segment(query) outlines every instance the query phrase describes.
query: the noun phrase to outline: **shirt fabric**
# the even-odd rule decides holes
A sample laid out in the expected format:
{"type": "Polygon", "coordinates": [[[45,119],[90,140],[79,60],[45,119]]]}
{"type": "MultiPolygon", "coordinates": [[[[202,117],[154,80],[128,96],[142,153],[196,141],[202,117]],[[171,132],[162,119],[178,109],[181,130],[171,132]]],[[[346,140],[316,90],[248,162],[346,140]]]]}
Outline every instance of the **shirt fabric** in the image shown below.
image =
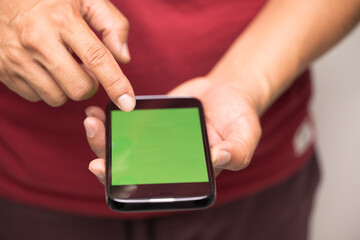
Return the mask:
{"type": "MultiPolygon", "coordinates": [[[[0,196],[7,199],[54,210],[94,216],[121,218],[143,218],[163,215],[164,213],[121,214],[109,210],[105,203],[104,188],[88,170],[88,163],[96,157],[88,145],[83,127],[84,109],[92,104],[104,108],[109,100],[104,90],[100,88],[96,95],[89,100],[78,102],[69,100],[65,105],[54,109],[42,102],[32,103],[21,98],[9,90],[4,85],[0,85],[0,196]]],[[[258,13],[266,1],[262,0],[227,0],[223,1],[209,0],[188,0],[176,1],[153,0],[143,1],[138,0],[124,1],[112,1],[128,19],[130,23],[129,47],[132,58],[130,64],[120,66],[133,85],[136,95],[164,94],[186,80],[207,74],[237,37],[258,13]]],[[[312,145],[311,119],[309,118],[308,105],[311,93],[310,72],[304,72],[294,83],[267,111],[261,118],[263,134],[250,166],[244,170],[236,172],[224,171],[217,179],[217,200],[215,205],[220,205],[256,193],[289,177],[299,170],[310,158],[313,152],[312,145]]]]}
{"type": "Polygon", "coordinates": [[[230,203],[202,211],[189,211],[185,213],[156,218],[131,220],[127,219],[100,218],[88,216],[69,214],[35,207],[9,201],[0,198],[0,239],[13,240],[26,239],[77,240],[81,239],[92,240],[114,239],[119,240],[217,240],[221,239],[232,240],[244,239],[249,240],[308,240],[310,214],[314,203],[314,198],[319,181],[319,171],[316,155],[311,160],[295,174],[284,181],[256,194],[243,198],[234,200],[230,203]]]}

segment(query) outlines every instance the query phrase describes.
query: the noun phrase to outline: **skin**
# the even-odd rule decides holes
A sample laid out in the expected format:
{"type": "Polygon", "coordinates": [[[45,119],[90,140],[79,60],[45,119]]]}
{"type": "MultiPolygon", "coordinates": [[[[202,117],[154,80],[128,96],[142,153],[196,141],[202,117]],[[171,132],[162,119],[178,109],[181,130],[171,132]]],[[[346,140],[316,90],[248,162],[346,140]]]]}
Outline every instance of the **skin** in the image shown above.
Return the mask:
{"type": "MultiPolygon", "coordinates": [[[[310,63],[343,38],[356,24],[360,18],[360,0],[350,0],[345,2],[334,0],[270,0],[260,13],[243,34],[240,35],[210,72],[205,76],[187,81],[170,92],[171,95],[189,95],[199,98],[204,106],[213,162],[217,175],[224,169],[238,171],[248,166],[261,136],[261,128],[259,119],[266,110],[292,83],[297,75],[301,73],[310,63]]],[[[101,109],[93,106],[86,109],[87,117],[84,122],[90,145],[99,158],[90,162],[89,169],[104,183],[105,160],[104,125],[105,116],[101,109]]]]}
{"type": "MultiPolygon", "coordinates": [[[[218,174],[222,169],[240,170],[249,165],[261,135],[261,127],[259,121],[262,113],[291,85],[294,78],[315,59],[336,43],[352,29],[360,18],[360,0],[341,1],[335,0],[270,0],[244,33],[233,43],[221,59],[207,75],[187,81],[170,92],[171,95],[189,95],[199,98],[204,106],[213,162],[218,174]]],[[[129,25],[124,16],[106,0],[32,0],[28,1],[14,0],[10,1],[0,0],[0,81],[21,96],[31,101],[43,100],[53,106],[63,105],[67,98],[82,100],[91,96],[100,82],[111,98],[123,111],[131,111],[134,106],[134,94],[130,84],[114,60],[125,62],[131,60],[125,48],[129,25]],[[88,24],[103,35],[103,43],[96,39],[88,24]],[[83,68],[72,59],[71,52],[75,52],[84,64],[83,68]]],[[[90,162],[89,168],[103,183],[105,168],[105,129],[104,125],[105,115],[100,108],[93,106],[86,109],[87,117],[84,122],[90,146],[99,158],[90,162]]]]}
{"type": "Polygon", "coordinates": [[[42,100],[52,106],[59,106],[64,104],[68,98],[79,101],[90,98],[96,91],[100,82],[111,99],[124,111],[131,111],[135,106],[134,93],[131,85],[115,60],[126,63],[131,59],[127,47],[127,40],[129,25],[126,19],[109,1],[97,0],[10,0],[0,0],[0,81],[23,98],[33,102],[42,100]],[[99,40],[90,28],[91,27],[103,35],[103,43],[99,40]],[[76,62],[72,54],[76,54],[82,61],[82,65],[76,62]]]}

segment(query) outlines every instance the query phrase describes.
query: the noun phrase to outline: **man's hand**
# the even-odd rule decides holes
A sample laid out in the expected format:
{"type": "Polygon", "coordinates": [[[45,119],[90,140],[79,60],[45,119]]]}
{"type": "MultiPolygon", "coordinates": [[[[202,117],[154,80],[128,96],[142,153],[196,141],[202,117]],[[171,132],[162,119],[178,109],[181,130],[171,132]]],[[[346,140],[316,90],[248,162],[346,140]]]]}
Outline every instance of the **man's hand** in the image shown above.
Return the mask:
{"type": "Polygon", "coordinates": [[[127,40],[129,25],[125,17],[107,0],[13,0],[9,1],[0,0],[0,81],[10,89],[26,99],[35,102],[41,100],[52,106],[59,106],[65,103],[68,98],[75,100],[82,100],[91,97],[96,91],[99,81],[107,92],[111,99],[124,111],[129,111],[133,109],[135,104],[133,89],[116,62],[115,58],[124,63],[128,62],[130,58],[127,46],[127,40]],[[90,29],[89,25],[94,29],[102,34],[104,45],[90,29]],[[83,67],[73,58],[72,53],[76,54],[83,63],[83,67]]]}
{"type": "MultiPolygon", "coordinates": [[[[200,99],[203,104],[206,120],[209,141],[211,149],[213,164],[217,175],[222,169],[237,170],[245,168],[250,162],[253,154],[261,135],[261,130],[259,122],[259,118],[253,100],[234,86],[213,81],[206,78],[198,78],[193,80],[185,82],[170,92],[169,95],[185,96],[192,96],[200,99]]],[[[99,107],[89,107],[86,111],[88,117],[85,119],[84,123],[90,146],[99,158],[94,160],[89,164],[89,168],[98,178],[103,184],[105,179],[105,126],[104,128],[105,114],[99,107]]]]}
{"type": "MultiPolygon", "coordinates": [[[[259,116],[291,85],[297,74],[301,73],[310,63],[338,41],[357,24],[360,18],[360,0],[350,0],[345,4],[336,0],[270,0],[248,27],[233,43],[209,73],[207,77],[192,80],[180,85],[169,93],[175,95],[187,95],[199,98],[203,102],[206,118],[209,138],[214,164],[217,169],[240,170],[248,165],[261,135],[259,116]]],[[[87,131],[90,144],[100,158],[91,162],[89,167],[101,180],[105,169],[103,157],[106,149],[102,146],[104,140],[104,127],[100,120],[101,110],[93,107],[91,111],[98,116],[85,119],[85,125],[89,130],[91,126],[94,131],[87,131]]]]}
{"type": "Polygon", "coordinates": [[[252,97],[233,85],[224,82],[214,81],[208,78],[198,78],[182,84],[170,92],[169,95],[188,96],[192,96],[198,98],[203,104],[208,135],[212,158],[215,169],[241,170],[249,165],[254,152],[261,135],[261,129],[255,101],[252,97]]]}

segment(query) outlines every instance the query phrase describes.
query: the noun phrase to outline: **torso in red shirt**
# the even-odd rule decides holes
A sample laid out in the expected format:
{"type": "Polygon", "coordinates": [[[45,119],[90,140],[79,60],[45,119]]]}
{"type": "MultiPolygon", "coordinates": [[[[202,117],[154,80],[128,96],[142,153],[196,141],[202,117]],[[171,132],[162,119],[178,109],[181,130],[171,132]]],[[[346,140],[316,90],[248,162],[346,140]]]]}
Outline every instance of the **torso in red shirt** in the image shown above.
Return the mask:
{"type": "MultiPolygon", "coordinates": [[[[154,216],[154,213],[138,214],[121,214],[110,211],[105,203],[104,188],[88,170],[88,163],[95,157],[87,143],[82,123],[85,117],[84,110],[88,105],[98,105],[104,108],[109,100],[102,88],[91,100],[79,102],[70,101],[60,108],[52,108],[43,103],[30,103],[8,90],[4,85],[0,85],[0,197],[49,209],[89,215],[125,218],[154,216]]],[[[129,38],[129,46],[132,59],[130,64],[121,67],[131,82],[137,95],[152,94],[164,94],[184,81],[207,74],[233,41],[244,29],[263,6],[265,0],[226,0],[222,1],[210,0],[192,0],[178,1],[152,0],[142,1],[138,0],[124,1],[112,1],[128,19],[131,26],[129,38]]],[[[239,172],[223,172],[217,179],[218,198],[216,204],[222,204],[254,193],[285,179],[299,169],[309,158],[312,152],[312,145],[302,143],[300,131],[308,120],[308,103],[310,96],[310,79],[308,73],[304,73],[293,85],[262,117],[263,136],[249,168],[239,172]]]]}

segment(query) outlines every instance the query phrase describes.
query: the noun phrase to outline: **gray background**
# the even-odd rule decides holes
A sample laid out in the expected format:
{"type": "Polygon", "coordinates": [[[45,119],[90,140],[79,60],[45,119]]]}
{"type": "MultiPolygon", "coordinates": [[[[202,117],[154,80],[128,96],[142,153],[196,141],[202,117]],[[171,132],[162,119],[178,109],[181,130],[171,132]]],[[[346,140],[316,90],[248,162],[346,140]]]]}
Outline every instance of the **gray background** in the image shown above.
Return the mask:
{"type": "Polygon", "coordinates": [[[312,220],[311,240],[360,240],[360,234],[360,119],[360,25],[339,44],[316,62],[313,66],[314,84],[315,90],[312,107],[317,127],[317,146],[322,166],[322,182],[320,187],[312,220]]]}

